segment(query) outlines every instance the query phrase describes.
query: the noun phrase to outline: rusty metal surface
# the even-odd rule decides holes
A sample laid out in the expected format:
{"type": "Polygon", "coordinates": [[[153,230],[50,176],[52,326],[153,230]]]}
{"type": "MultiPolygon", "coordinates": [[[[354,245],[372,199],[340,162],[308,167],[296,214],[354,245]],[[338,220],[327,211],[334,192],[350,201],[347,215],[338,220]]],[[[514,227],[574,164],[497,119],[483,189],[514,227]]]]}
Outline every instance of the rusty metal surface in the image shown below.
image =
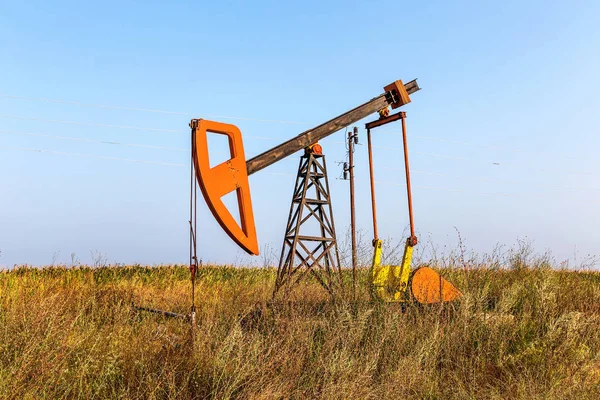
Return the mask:
{"type": "Polygon", "coordinates": [[[393,122],[400,120],[402,124],[403,147],[405,171],[407,191],[407,197],[409,213],[410,229],[410,235],[409,242],[411,246],[415,246],[418,241],[415,234],[414,220],[412,202],[412,195],[409,162],[406,123],[406,112],[403,111],[366,123],[368,145],[369,165],[371,188],[371,195],[373,215],[374,235],[374,241],[378,239],[376,209],[374,179],[374,173],[372,149],[371,138],[371,129],[393,122]]]}
{"type": "Polygon", "coordinates": [[[408,206],[409,212],[410,230],[411,236],[410,234],[409,242],[410,246],[415,246],[418,241],[415,235],[414,220],[413,216],[412,197],[410,175],[408,152],[407,135],[405,119],[406,120],[406,112],[399,112],[400,116],[402,125],[403,145],[404,153],[405,169],[407,190],[408,206]]]}
{"type": "Polygon", "coordinates": [[[371,202],[372,208],[372,216],[374,235],[373,244],[379,239],[378,232],[376,202],[375,192],[374,171],[372,145],[371,134],[370,129],[367,129],[368,153],[369,166],[370,180],[371,202]]]}
{"type": "MultiPolygon", "coordinates": [[[[391,93],[393,97],[393,101],[390,104],[391,108],[395,109],[407,104],[411,101],[409,95],[409,93],[401,80],[398,80],[386,86],[384,89],[387,93],[391,93]]],[[[416,81],[412,81],[416,83],[416,81]]]]}

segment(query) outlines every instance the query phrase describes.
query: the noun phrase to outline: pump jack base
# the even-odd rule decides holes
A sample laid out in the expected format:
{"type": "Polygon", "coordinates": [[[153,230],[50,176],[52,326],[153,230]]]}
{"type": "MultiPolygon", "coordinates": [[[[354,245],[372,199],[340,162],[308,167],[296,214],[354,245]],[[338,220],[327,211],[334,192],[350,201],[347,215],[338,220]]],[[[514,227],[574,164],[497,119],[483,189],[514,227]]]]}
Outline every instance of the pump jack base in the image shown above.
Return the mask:
{"type": "Polygon", "coordinates": [[[371,274],[373,293],[373,297],[388,303],[402,303],[414,300],[422,304],[440,303],[453,301],[461,297],[462,293],[453,285],[432,269],[428,267],[421,267],[411,272],[413,249],[412,239],[408,237],[401,265],[381,265],[382,251],[382,241],[376,238],[373,243],[375,248],[372,264],[371,274]]]}

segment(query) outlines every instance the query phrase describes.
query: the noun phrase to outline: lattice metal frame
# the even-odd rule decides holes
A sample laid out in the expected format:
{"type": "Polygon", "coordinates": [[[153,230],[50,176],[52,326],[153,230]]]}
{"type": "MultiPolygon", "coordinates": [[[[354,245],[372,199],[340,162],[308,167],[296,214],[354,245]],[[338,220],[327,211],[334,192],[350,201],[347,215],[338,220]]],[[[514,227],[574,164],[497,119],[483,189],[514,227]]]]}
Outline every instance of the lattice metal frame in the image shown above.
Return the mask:
{"type": "Polygon", "coordinates": [[[310,153],[302,156],[300,160],[297,177],[284,238],[273,297],[281,290],[287,293],[295,285],[308,273],[312,274],[332,297],[342,287],[340,262],[337,244],[325,159],[324,155],[317,155],[310,153]],[[321,236],[310,236],[301,234],[303,229],[309,221],[317,221],[321,236]]]}

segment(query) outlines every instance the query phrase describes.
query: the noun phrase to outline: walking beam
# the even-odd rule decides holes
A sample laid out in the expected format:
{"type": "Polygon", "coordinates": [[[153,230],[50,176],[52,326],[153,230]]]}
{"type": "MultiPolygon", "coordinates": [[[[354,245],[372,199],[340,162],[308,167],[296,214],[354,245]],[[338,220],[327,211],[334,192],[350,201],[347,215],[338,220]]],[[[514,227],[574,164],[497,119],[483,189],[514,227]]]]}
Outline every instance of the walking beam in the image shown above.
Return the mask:
{"type": "Polygon", "coordinates": [[[387,86],[384,93],[357,107],[339,116],[312,129],[306,131],[293,138],[288,140],[281,144],[254,157],[246,162],[247,174],[250,175],[261,170],[286,157],[315,143],[328,136],[380,110],[389,106],[396,108],[410,102],[409,95],[414,93],[420,89],[416,79],[405,84],[401,81],[397,81],[387,86]]]}

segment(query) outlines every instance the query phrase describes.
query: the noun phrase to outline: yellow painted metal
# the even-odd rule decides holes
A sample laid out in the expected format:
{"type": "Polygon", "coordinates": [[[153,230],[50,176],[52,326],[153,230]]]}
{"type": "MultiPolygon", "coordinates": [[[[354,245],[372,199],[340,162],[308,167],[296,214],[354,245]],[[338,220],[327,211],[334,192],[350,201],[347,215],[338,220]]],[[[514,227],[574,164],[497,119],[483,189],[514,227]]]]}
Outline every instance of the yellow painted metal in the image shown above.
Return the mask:
{"type": "Polygon", "coordinates": [[[374,295],[381,300],[387,302],[401,302],[406,300],[406,292],[410,275],[413,251],[413,247],[407,242],[403,256],[402,265],[381,265],[382,244],[382,240],[376,240],[372,266],[372,283],[374,295]]]}
{"type": "Polygon", "coordinates": [[[402,270],[400,271],[399,282],[399,287],[403,295],[406,291],[408,286],[408,282],[411,270],[411,266],[413,253],[413,247],[409,243],[408,239],[405,246],[405,250],[403,255],[402,266],[402,270]]]}
{"type": "Polygon", "coordinates": [[[380,267],[382,254],[382,242],[379,238],[374,241],[374,247],[375,249],[372,264],[373,269],[380,267]]]}

